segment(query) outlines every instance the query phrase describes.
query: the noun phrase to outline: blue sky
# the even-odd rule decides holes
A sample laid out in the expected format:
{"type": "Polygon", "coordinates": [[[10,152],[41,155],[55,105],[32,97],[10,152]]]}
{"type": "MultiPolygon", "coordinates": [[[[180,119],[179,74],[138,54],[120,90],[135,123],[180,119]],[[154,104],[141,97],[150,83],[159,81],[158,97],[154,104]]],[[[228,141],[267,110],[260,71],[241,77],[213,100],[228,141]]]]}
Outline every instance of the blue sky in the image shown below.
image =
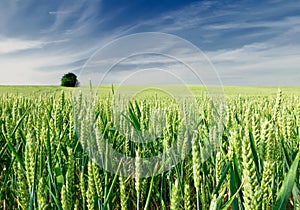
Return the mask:
{"type": "MultiPolygon", "coordinates": [[[[300,1],[279,0],[269,1],[180,1],[162,0],[158,1],[140,0],[70,0],[66,1],[60,0],[49,1],[45,0],[0,0],[0,68],[1,72],[0,85],[15,84],[41,84],[58,85],[62,75],[70,71],[79,74],[87,60],[108,43],[120,37],[136,33],[149,32],[162,32],[178,36],[192,43],[204,52],[214,66],[221,81],[224,85],[270,85],[275,86],[300,85],[300,1]]],[[[115,74],[116,81],[120,81],[124,75],[115,74]]]]}

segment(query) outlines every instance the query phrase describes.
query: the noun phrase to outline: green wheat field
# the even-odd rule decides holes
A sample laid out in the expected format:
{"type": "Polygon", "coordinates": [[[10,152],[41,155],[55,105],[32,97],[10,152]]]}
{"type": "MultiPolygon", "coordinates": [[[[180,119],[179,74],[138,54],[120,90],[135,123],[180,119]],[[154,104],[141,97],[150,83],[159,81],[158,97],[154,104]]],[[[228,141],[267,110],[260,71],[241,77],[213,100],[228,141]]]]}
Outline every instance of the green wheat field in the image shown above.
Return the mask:
{"type": "MultiPolygon", "coordinates": [[[[118,87],[106,86],[101,87],[94,93],[92,101],[81,92],[74,89],[55,86],[40,87],[32,86],[0,86],[0,209],[7,209],[143,209],[231,209],[235,210],[240,209],[250,210],[255,209],[300,209],[300,161],[300,87],[233,87],[224,87],[224,103],[218,104],[209,97],[203,86],[189,85],[190,91],[195,95],[194,102],[189,104],[184,98],[184,94],[179,87],[171,85],[167,88],[178,89],[182,100],[175,100],[166,94],[145,91],[138,96],[125,100],[126,96],[116,96],[118,87]],[[101,142],[107,143],[115,150],[127,156],[133,157],[137,160],[161,153],[173,146],[178,154],[185,153],[182,158],[166,170],[153,172],[151,176],[143,178],[139,160],[127,167],[133,168],[134,174],[128,175],[104,152],[105,165],[115,168],[117,173],[104,169],[91,154],[106,150],[101,147],[101,142]],[[133,142],[134,132],[145,133],[159,131],[152,142],[133,142]],[[192,136],[185,130],[186,116],[194,119],[195,125],[192,136]],[[207,156],[206,145],[215,145],[214,149],[207,156]],[[159,112],[162,116],[163,122],[154,116],[159,112]],[[122,109],[122,115],[115,114],[122,109]],[[121,130],[118,124],[125,125],[121,130]]],[[[128,85],[124,91],[131,95],[136,87],[128,85]]]]}

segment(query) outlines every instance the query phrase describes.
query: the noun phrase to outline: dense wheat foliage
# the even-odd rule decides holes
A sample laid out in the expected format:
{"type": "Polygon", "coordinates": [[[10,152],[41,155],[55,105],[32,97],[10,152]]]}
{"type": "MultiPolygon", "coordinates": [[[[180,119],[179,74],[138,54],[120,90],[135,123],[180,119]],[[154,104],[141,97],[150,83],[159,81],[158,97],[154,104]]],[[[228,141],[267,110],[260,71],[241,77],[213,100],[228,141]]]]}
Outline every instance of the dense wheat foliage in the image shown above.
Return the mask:
{"type": "MultiPolygon", "coordinates": [[[[112,107],[112,99],[108,97],[94,98],[92,110],[86,111],[84,107],[85,99],[76,100],[63,92],[59,95],[36,93],[30,96],[25,96],[14,94],[4,94],[0,96],[0,209],[155,209],[300,209],[299,147],[300,137],[300,97],[287,95],[279,90],[277,96],[249,96],[227,97],[222,118],[215,118],[214,103],[204,94],[198,97],[196,106],[187,108],[184,113],[172,99],[155,97],[133,101],[123,105],[124,113],[129,119],[130,125],[120,131],[116,125],[112,107]],[[130,167],[134,169],[134,175],[127,176],[121,172],[117,174],[105,170],[91,158],[91,150],[87,142],[93,139],[94,148],[98,148],[100,141],[108,142],[116,151],[137,159],[130,167]],[[149,177],[141,177],[140,159],[157,154],[173,146],[175,144],[181,144],[176,146],[177,150],[188,150],[188,155],[167,170],[149,177]],[[130,138],[133,130],[144,132],[155,128],[149,120],[157,110],[164,114],[163,132],[151,143],[145,144],[132,142],[130,138]],[[188,114],[198,120],[195,135],[187,136],[181,130],[183,116],[188,114]],[[204,160],[204,146],[212,142],[213,138],[219,140],[214,151],[204,160]],[[81,119],[92,122],[94,133],[89,132],[90,124],[82,123],[81,119]],[[216,129],[221,124],[223,129],[216,129]],[[73,109],[79,106],[83,109],[73,109]]],[[[110,158],[104,158],[111,165],[110,158]]],[[[156,123],[160,123],[158,118],[156,123]]]]}

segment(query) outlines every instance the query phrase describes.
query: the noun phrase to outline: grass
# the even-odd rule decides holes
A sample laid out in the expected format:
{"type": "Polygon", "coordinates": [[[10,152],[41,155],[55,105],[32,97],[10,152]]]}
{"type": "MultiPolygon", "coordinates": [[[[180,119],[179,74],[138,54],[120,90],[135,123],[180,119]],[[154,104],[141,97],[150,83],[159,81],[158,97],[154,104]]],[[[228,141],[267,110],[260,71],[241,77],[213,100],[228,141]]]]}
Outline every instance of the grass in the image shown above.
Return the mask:
{"type": "Polygon", "coordinates": [[[218,109],[217,104],[204,94],[206,87],[191,85],[189,89],[176,85],[153,86],[128,85],[120,87],[102,86],[97,89],[97,95],[90,105],[90,95],[83,95],[75,100],[72,94],[81,92],[90,93],[89,88],[64,88],[56,86],[0,86],[0,209],[198,209],[300,209],[300,181],[299,177],[300,145],[300,105],[299,87],[281,87],[282,92],[276,87],[224,87],[226,104],[222,113],[218,109]],[[185,100],[174,101],[171,95],[188,96],[189,90],[195,94],[196,101],[185,100]],[[116,152],[134,160],[130,161],[109,155],[108,145],[116,152]],[[152,157],[166,152],[171,151],[163,157],[161,167],[152,157]],[[131,96],[131,101],[126,100],[125,96],[131,96]],[[112,98],[113,93],[118,97],[112,98]]]}

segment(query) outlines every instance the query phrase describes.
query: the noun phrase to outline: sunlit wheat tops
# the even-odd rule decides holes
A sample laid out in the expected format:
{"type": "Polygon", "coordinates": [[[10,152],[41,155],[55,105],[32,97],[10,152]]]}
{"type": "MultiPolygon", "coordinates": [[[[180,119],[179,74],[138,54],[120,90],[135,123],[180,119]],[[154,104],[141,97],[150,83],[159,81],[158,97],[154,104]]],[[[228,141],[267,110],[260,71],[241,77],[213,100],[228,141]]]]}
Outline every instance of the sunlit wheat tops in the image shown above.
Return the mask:
{"type": "Polygon", "coordinates": [[[37,93],[27,96],[8,94],[0,94],[0,209],[162,209],[250,209],[300,209],[299,153],[300,127],[300,97],[279,90],[277,95],[261,96],[234,96],[226,97],[226,103],[222,105],[224,113],[219,111],[216,104],[204,93],[199,94],[192,103],[184,103],[188,100],[177,100],[157,95],[129,99],[122,96],[110,97],[98,95],[92,98],[86,97],[81,93],[77,98],[67,90],[57,93],[37,93]],[[173,160],[162,166],[156,163],[144,164],[146,159],[163,153],[175,147],[170,156],[166,155],[162,162],[173,160]],[[121,162],[114,156],[109,155],[111,150],[130,158],[134,161],[121,162]]]}

